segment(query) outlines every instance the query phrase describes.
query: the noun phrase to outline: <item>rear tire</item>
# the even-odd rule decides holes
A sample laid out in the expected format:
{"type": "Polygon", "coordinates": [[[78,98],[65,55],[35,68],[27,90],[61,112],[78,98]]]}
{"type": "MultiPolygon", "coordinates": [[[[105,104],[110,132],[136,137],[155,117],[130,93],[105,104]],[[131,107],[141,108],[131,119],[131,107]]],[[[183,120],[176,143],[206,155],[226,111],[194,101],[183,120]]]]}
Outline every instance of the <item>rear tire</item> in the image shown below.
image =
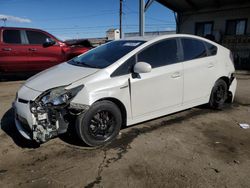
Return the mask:
{"type": "Polygon", "coordinates": [[[119,132],[121,127],[122,122],[122,118],[120,110],[113,102],[107,101],[101,101],[94,103],[87,112],[83,114],[78,116],[76,123],[76,129],[77,133],[81,140],[83,140],[87,145],[92,146],[98,146],[103,145],[115,139],[119,132]]]}
{"type": "Polygon", "coordinates": [[[223,80],[221,79],[217,81],[214,86],[212,90],[209,102],[209,106],[214,109],[222,109],[224,105],[226,100],[227,100],[228,91],[228,87],[226,82],[223,80]]]}

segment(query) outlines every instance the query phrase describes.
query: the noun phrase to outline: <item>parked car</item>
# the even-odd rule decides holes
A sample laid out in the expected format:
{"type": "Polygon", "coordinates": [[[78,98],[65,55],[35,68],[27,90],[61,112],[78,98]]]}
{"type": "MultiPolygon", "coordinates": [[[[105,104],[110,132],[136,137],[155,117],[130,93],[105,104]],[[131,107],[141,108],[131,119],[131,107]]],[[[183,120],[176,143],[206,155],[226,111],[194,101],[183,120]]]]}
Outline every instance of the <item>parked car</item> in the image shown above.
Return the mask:
{"type": "Polygon", "coordinates": [[[111,42],[96,48],[65,63],[58,65],[39,74],[28,80],[19,90],[14,104],[16,115],[15,121],[18,130],[25,138],[34,140],[38,142],[46,142],[51,138],[66,132],[70,126],[75,126],[80,139],[90,146],[102,145],[113,140],[117,135],[121,127],[131,125],[207,103],[211,108],[222,108],[224,103],[233,101],[237,82],[234,76],[234,67],[230,51],[216,43],[196,36],[176,34],[158,37],[147,41],[144,37],[133,40],[120,40],[111,42]],[[69,122],[75,119],[75,125],[69,122]]]}
{"type": "Polygon", "coordinates": [[[89,50],[91,46],[69,44],[61,41],[52,35],[44,31],[37,29],[20,28],[8,27],[0,27],[0,74],[8,73],[27,72],[36,72],[41,71],[55,65],[68,60],[89,50]]]}

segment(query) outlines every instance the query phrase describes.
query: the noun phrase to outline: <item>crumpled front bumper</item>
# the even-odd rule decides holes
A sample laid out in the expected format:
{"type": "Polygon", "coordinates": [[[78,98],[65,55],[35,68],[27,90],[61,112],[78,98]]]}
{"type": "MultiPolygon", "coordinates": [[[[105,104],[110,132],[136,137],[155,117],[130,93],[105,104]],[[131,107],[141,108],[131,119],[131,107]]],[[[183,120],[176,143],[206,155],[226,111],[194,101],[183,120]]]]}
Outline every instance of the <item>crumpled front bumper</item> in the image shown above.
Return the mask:
{"type": "Polygon", "coordinates": [[[60,134],[67,132],[69,123],[72,119],[72,115],[75,113],[81,113],[89,107],[85,105],[83,110],[81,105],[76,104],[72,103],[59,106],[54,106],[50,104],[49,105],[45,104],[39,100],[39,97],[42,93],[24,86],[18,91],[15,102],[13,103],[13,107],[15,110],[15,122],[17,129],[22,136],[27,139],[35,141],[39,143],[43,143],[60,134]]]}
{"type": "Polygon", "coordinates": [[[41,94],[41,92],[36,91],[29,88],[25,86],[22,86],[18,92],[17,95],[16,99],[13,104],[13,107],[15,111],[15,122],[17,129],[21,135],[27,139],[32,139],[32,126],[36,124],[36,120],[33,114],[31,113],[30,108],[30,100],[34,100],[35,98],[41,94]]]}

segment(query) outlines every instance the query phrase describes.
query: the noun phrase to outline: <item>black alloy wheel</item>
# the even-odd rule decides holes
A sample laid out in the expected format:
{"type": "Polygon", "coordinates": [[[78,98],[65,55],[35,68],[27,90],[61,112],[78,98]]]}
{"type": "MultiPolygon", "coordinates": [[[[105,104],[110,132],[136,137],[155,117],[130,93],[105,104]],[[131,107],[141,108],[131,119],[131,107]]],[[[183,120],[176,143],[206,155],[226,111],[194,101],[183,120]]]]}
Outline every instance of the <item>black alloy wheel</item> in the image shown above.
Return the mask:
{"type": "Polygon", "coordinates": [[[115,128],[115,119],[113,114],[112,113],[112,112],[105,110],[101,110],[103,111],[98,111],[92,118],[89,124],[88,125],[88,129],[89,133],[94,139],[99,140],[105,140],[111,136],[115,128]]]}
{"type": "Polygon", "coordinates": [[[76,123],[76,128],[78,135],[87,145],[92,146],[100,146],[112,141],[118,134],[120,130],[122,122],[122,118],[120,110],[117,105],[110,101],[98,101],[92,105],[88,111],[78,117],[76,123]]]}

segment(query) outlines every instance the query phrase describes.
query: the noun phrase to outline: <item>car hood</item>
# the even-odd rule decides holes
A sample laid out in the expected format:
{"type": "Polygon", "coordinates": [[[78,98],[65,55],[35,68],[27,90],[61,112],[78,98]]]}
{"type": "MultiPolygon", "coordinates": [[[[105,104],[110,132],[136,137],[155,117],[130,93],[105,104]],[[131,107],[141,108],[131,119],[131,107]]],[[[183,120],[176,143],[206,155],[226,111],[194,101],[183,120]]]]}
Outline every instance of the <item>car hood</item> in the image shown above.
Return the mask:
{"type": "Polygon", "coordinates": [[[26,81],[25,86],[37,91],[43,92],[49,89],[61,86],[68,85],[78,80],[89,76],[93,74],[99,70],[99,69],[83,67],[72,65],[67,63],[63,63],[58,65],[44,71],[43,71],[32,77],[26,81]]]}

